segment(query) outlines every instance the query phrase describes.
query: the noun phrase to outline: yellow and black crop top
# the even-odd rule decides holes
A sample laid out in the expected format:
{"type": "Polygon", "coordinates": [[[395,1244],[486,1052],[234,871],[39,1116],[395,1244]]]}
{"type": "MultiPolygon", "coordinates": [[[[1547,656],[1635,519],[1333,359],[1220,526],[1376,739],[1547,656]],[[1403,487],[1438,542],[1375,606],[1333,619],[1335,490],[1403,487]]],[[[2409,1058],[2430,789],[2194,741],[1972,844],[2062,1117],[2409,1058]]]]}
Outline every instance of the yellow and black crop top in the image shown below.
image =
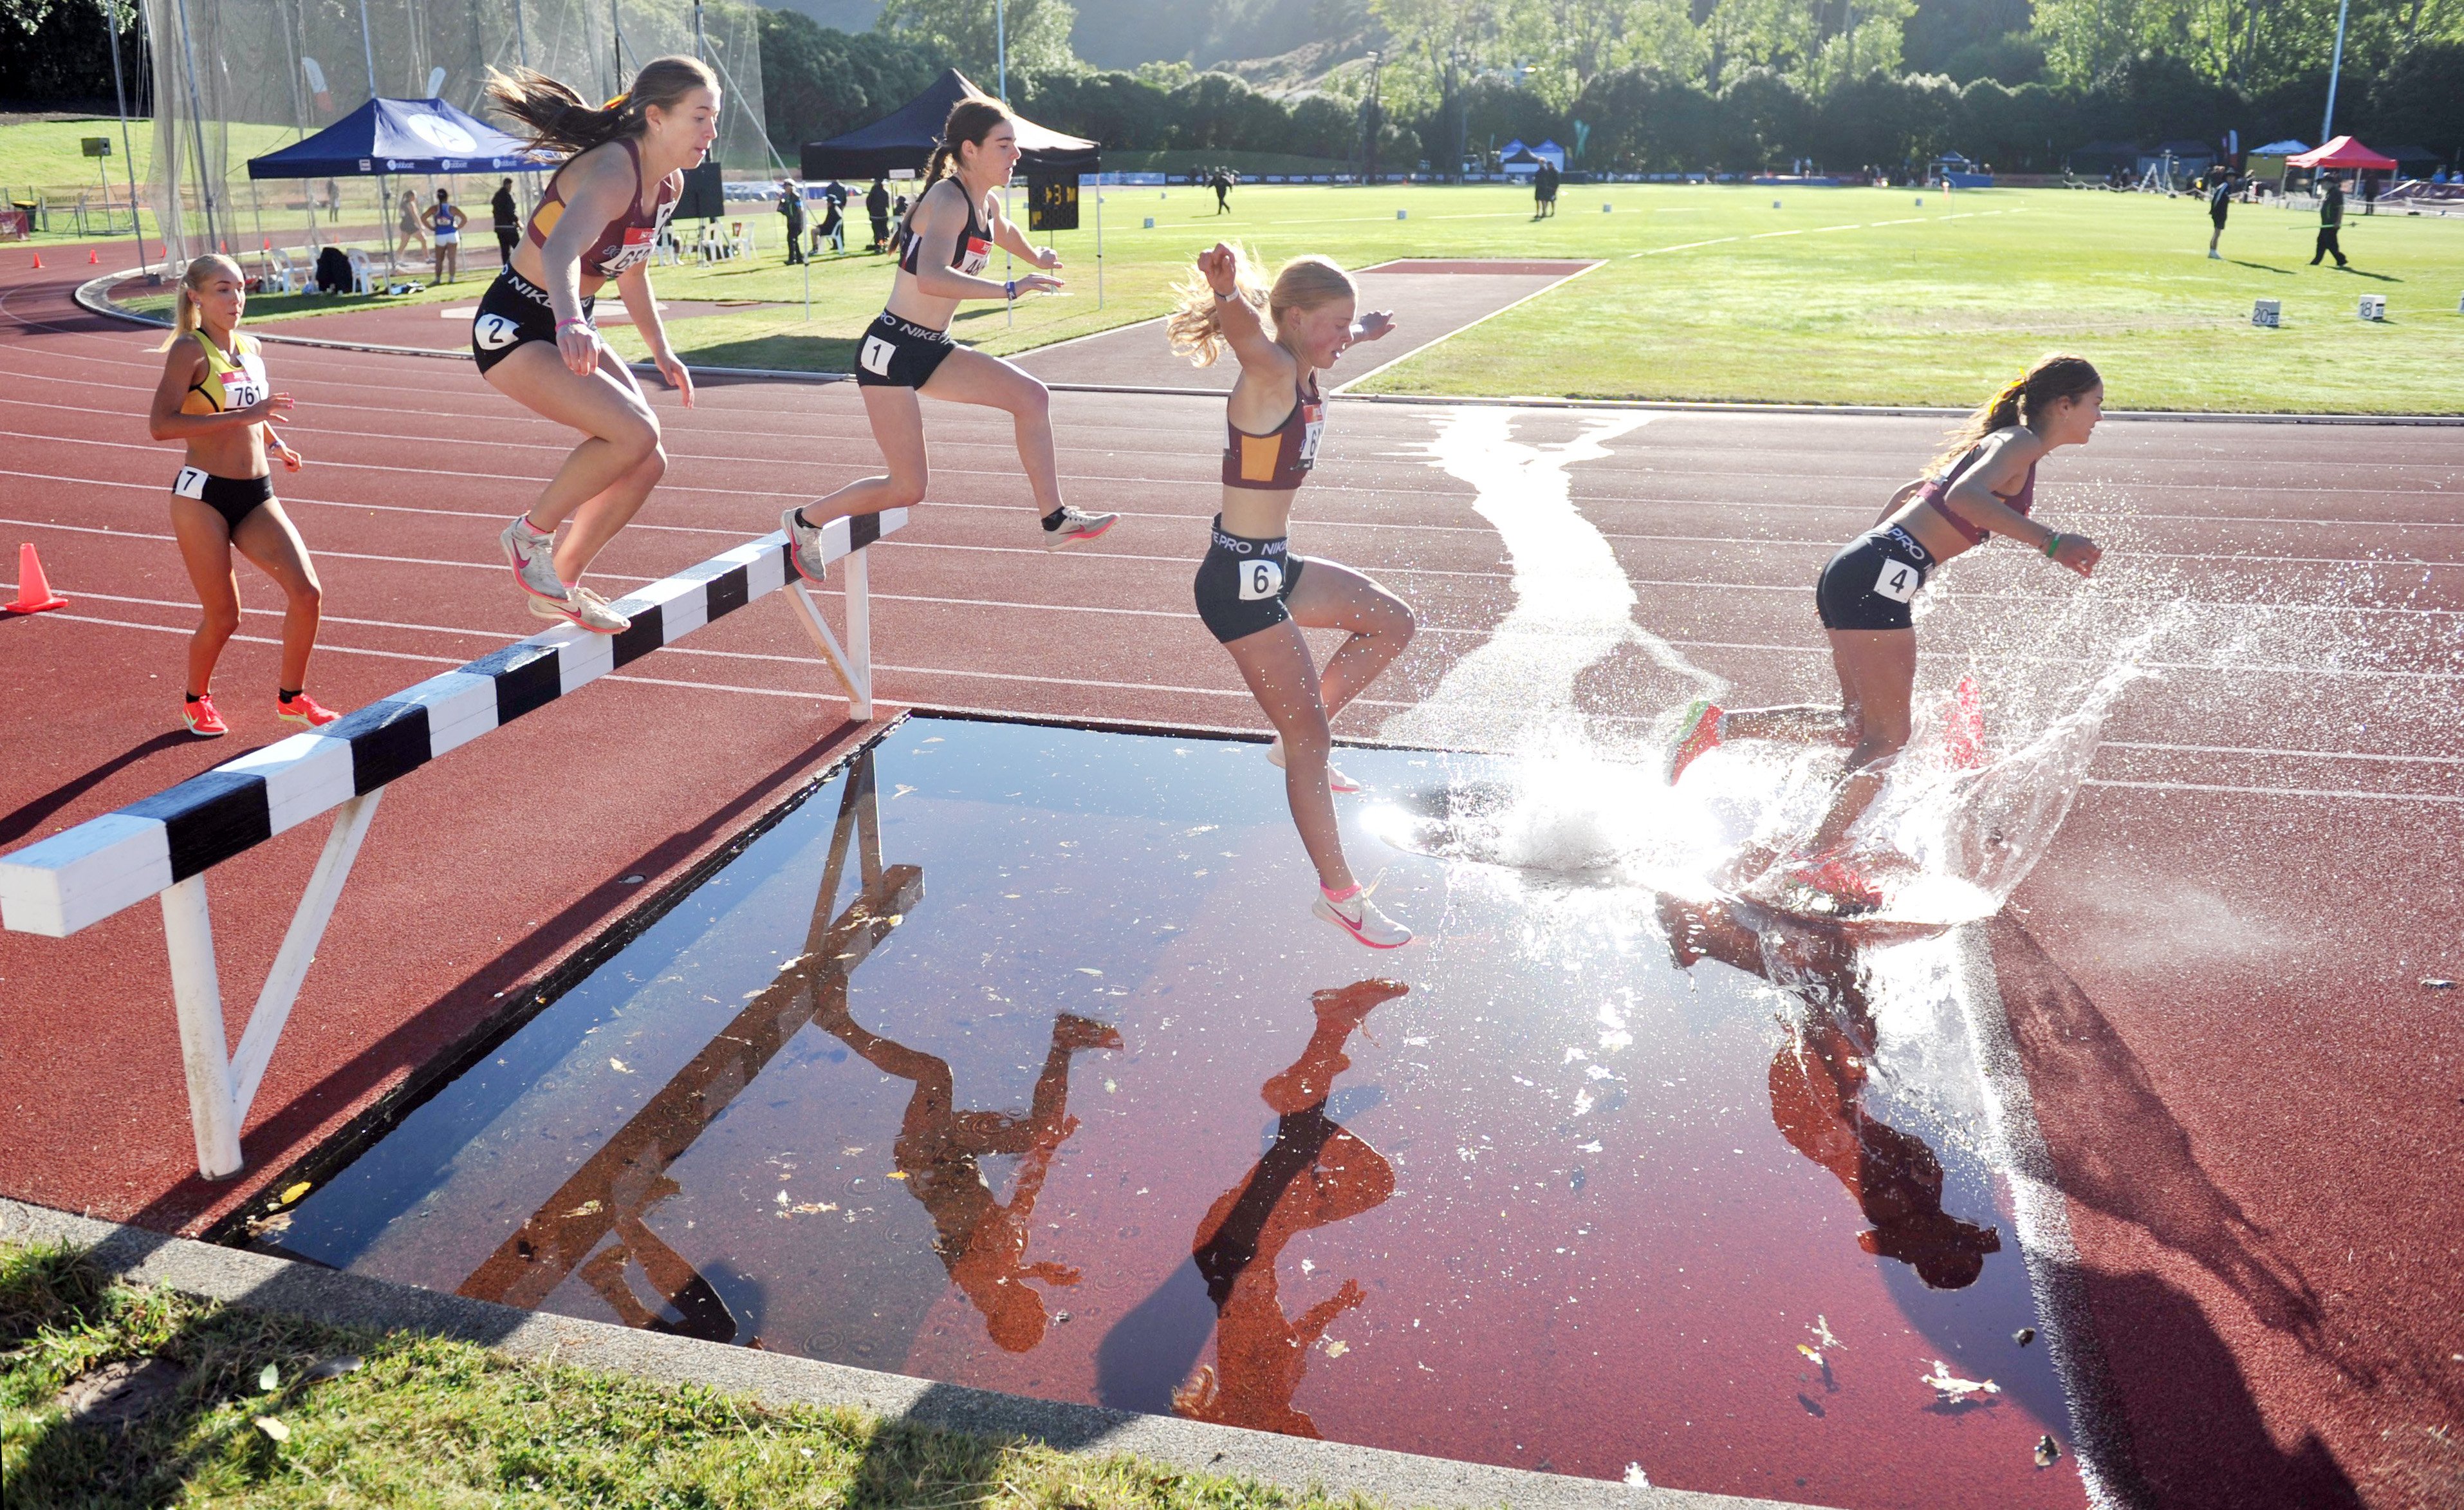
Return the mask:
{"type": "Polygon", "coordinates": [[[232,334],[233,353],[218,347],[202,328],[191,333],[207,354],[208,369],[204,376],[190,385],[180,411],[194,414],[226,412],[246,409],[263,400],[272,389],[256,341],[237,331],[232,334]]]}

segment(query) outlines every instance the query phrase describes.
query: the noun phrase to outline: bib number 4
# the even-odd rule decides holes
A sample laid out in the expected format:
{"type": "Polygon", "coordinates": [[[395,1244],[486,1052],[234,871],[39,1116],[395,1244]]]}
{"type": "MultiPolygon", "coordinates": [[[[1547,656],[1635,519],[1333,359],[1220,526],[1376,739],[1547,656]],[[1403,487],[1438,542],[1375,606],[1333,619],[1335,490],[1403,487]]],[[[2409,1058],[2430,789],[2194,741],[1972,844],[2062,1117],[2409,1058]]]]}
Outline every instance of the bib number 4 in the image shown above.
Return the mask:
{"type": "Polygon", "coordinates": [[[1244,601],[1259,601],[1280,597],[1285,578],[1283,566],[1279,562],[1262,560],[1241,563],[1239,569],[1239,597],[1244,601]]]}
{"type": "Polygon", "coordinates": [[[1876,594],[1899,603],[1908,604],[1922,583],[1922,575],[1916,567],[1903,562],[1892,560],[1885,562],[1872,589],[1876,594]]]}

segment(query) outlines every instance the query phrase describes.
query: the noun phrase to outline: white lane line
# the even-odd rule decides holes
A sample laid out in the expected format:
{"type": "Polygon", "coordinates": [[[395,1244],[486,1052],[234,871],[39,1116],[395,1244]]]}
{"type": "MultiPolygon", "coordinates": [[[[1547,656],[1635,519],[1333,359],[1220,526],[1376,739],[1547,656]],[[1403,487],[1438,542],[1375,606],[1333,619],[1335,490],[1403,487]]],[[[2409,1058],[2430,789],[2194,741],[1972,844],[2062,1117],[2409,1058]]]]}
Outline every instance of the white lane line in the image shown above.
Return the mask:
{"type": "Polygon", "coordinates": [[[2317,798],[2409,802],[2441,805],[2464,805],[2464,795],[2380,791],[2349,789],[2136,781],[2089,778],[2083,781],[2082,786],[2134,789],[2317,798]]]}
{"type": "Polygon", "coordinates": [[[1649,255],[1674,252],[1736,241],[1743,238],[1731,235],[1692,242],[1647,249],[1629,254],[1629,259],[1649,255]]]}
{"type": "Polygon", "coordinates": [[[2294,758],[2464,766],[2464,757],[2233,746],[2225,746],[2104,740],[2101,747],[2139,749],[2176,752],[2217,753],[2277,759],[2294,758]]]}
{"type": "MultiPolygon", "coordinates": [[[[312,557],[483,570],[507,570],[502,563],[482,563],[353,552],[316,546],[311,552],[312,557]]],[[[171,535],[0,518],[0,525],[109,536],[125,539],[174,542],[171,535]]],[[[644,584],[663,579],[594,570],[593,574],[612,581],[644,584]]]]}
{"type": "Polygon", "coordinates": [[[1595,261],[1555,279],[1507,304],[1444,332],[1434,339],[1337,385],[1330,391],[1330,395],[1338,395],[1402,363],[1414,360],[1444,344],[1463,333],[1556,290],[1604,266],[1604,262],[1595,261]]]}

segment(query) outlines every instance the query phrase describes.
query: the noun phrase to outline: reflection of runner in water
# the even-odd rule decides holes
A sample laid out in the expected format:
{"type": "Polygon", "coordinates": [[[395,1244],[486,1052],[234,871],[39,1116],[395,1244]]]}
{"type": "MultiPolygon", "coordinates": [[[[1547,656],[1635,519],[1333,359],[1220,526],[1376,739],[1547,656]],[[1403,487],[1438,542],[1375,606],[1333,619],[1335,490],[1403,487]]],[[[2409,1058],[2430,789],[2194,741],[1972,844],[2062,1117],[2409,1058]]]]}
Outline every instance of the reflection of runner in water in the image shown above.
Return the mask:
{"type": "Polygon", "coordinates": [[[1831,645],[1843,698],[1839,706],[1793,706],[1727,712],[1704,699],[1688,707],[1664,770],[1672,786],[1693,760],[1719,744],[1742,739],[1846,747],[1848,771],[1825,816],[1786,863],[1788,878],[1817,891],[1870,904],[1881,899],[1870,879],[1851,869],[1838,852],[1849,831],[1880,793],[1890,766],[1909,738],[1917,650],[1910,603],[1937,566],[1998,535],[2007,536],[2085,578],[2101,554],[2086,536],[2058,532],[2030,518],[2037,466],[2053,450],[2087,442],[2101,417],[2101,380],[2091,363],[2075,356],[2046,356],[1978,409],[1933,464],[1936,475],[1905,483],[1890,497],[1875,525],[1834,556],[1818,577],[1815,605],[1831,645]]]}
{"type": "Polygon", "coordinates": [[[935,1248],[952,1279],[985,1317],[990,1336],[1005,1350],[1023,1353],[1040,1343],[1048,1325],[1044,1300],[1025,1281],[1066,1286],[1078,1282],[1079,1270],[1054,1262],[1024,1263],[1033,1209],[1055,1151],[1080,1125],[1066,1110],[1070,1057],[1076,1051],[1123,1048],[1116,1030],[1073,1014],[1061,1013],[1054,1022],[1050,1049],[1024,1118],[1000,1112],[957,1110],[953,1074],[946,1060],[880,1036],[855,1023],[843,1002],[825,1005],[814,1020],[877,1068],[916,1084],[894,1145],[894,1160],[912,1193],[925,1206],[936,1228],[935,1248]],[[1014,1191],[1007,1205],[996,1203],[976,1161],[985,1155],[1021,1155],[1014,1191]]]}
{"type": "Polygon", "coordinates": [[[737,1342],[740,1327],[722,1298],[692,1265],[648,1229],[638,1212],[680,1191],[673,1182],[661,1175],[649,1194],[616,1219],[614,1243],[584,1263],[578,1272],[629,1327],[725,1343],[737,1342]],[[628,1258],[638,1260],[656,1293],[679,1314],[671,1322],[644,1304],[633,1290],[627,1275],[628,1258]]]}
{"type": "Polygon", "coordinates": [[[1722,906],[1695,907],[1664,896],[1658,904],[1674,960],[1683,968],[1705,956],[1765,978],[1800,998],[1806,1007],[1771,1063],[1769,1081],[1774,1123],[1788,1143],[1838,1179],[1873,1226],[1857,1239],[1865,1253],[1907,1263],[1930,1289],[1963,1289],[1979,1277],[1986,1255],[2000,1251],[1998,1229],[1963,1222],[1942,1209],[1944,1174],[1938,1158],[1924,1142],[1871,1117],[1861,1102],[1876,1032],[1855,947],[1837,933],[1797,926],[1761,934],[1722,906]]]}
{"type": "Polygon", "coordinates": [[[1186,1418],[1316,1438],[1314,1421],[1292,1406],[1311,1348],[1334,1319],[1367,1298],[1356,1281],[1347,1277],[1334,1296],[1287,1320],[1278,1296],[1277,1258],[1293,1236],[1373,1210],[1393,1195],[1393,1168],[1375,1150],[1326,1116],[1333,1077],[1351,1065],[1342,1046],[1374,1008],[1407,991],[1399,982],[1370,980],[1314,994],[1317,1028],[1296,1062],[1264,1085],[1261,1096],[1280,1116],[1275,1141],[1252,1170],[1214,1204],[1199,1227],[1193,1255],[1218,1311],[1215,1366],[1202,1366],[1174,1395],[1174,1410],[1186,1418]]]}

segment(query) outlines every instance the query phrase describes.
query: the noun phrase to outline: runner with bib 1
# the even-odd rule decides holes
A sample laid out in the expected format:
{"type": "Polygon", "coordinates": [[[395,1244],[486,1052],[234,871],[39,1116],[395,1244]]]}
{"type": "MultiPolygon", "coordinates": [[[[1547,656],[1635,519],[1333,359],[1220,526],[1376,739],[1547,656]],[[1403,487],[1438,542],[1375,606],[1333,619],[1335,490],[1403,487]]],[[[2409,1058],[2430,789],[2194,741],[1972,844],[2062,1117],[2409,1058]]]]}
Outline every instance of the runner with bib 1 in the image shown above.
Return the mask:
{"type": "MultiPolygon", "coordinates": [[[[1672,786],[1696,758],[1722,744],[1744,739],[1838,745],[1847,751],[1846,774],[1827,812],[1774,871],[1774,888],[1811,891],[1852,905],[1871,906],[1881,895],[1873,880],[1839,853],[1851,828],[1878,795],[1892,763],[1909,737],[1916,654],[1912,603],[1935,568],[1997,534],[2016,540],[2084,578],[2091,574],[2101,552],[2083,535],[2057,532],[2031,518],[2038,462],[2058,448],[2086,443],[2101,417],[2102,384],[2093,365],[2077,356],[2044,357],[1976,411],[1934,462],[1934,472],[1894,491],[1875,525],[1834,556],[1816,580],[1815,606],[1831,645],[1843,697],[1839,706],[1793,706],[1729,711],[1699,699],[1681,718],[1664,769],[1672,786]]],[[[1743,867],[1745,877],[1758,876],[1777,852],[1756,852],[1743,867]]]]}
{"type": "Polygon", "coordinates": [[[923,500],[928,472],[920,396],[1007,411],[1012,416],[1021,459],[1042,521],[1044,546],[1053,550],[1094,540],[1113,525],[1118,515],[1082,511],[1062,500],[1045,386],[1013,364],[954,343],[947,328],[964,300],[1016,300],[1021,294],[1060,289],[1058,252],[1034,246],[1001,211],[1000,195],[1021,155],[1016,121],[1000,102],[973,94],[953,104],[925,170],[923,185],[892,238],[899,258],[890,299],[857,345],[854,375],[872,433],[889,467],[886,475],[864,477],[781,515],[798,574],[814,583],[824,579],[822,529],[833,519],[915,505],[923,500]],[[1015,279],[994,280],[982,277],[997,245],[1039,270],[1015,279]]]}
{"type": "Polygon", "coordinates": [[[1409,942],[1411,931],[1380,912],[1348,867],[1331,797],[1360,788],[1330,765],[1331,721],[1398,655],[1416,629],[1411,608],[1370,578],[1328,560],[1290,555],[1287,537],[1293,502],[1315,465],[1326,408],[1317,379],[1353,342],[1379,339],[1393,327],[1390,316],[1378,311],[1355,320],[1356,289],[1343,270],[1323,257],[1306,256],[1286,264],[1268,290],[1236,250],[1221,244],[1201,256],[1167,326],[1174,348],[1205,366],[1229,348],[1241,368],[1227,404],[1221,506],[1193,584],[1196,606],[1205,627],[1224,645],[1277,733],[1267,758],[1285,769],[1287,801],[1321,887],[1311,911],[1371,947],[1389,948],[1409,942]],[[1320,672],[1301,633],[1303,627],[1342,629],[1350,634],[1320,672]]]}

